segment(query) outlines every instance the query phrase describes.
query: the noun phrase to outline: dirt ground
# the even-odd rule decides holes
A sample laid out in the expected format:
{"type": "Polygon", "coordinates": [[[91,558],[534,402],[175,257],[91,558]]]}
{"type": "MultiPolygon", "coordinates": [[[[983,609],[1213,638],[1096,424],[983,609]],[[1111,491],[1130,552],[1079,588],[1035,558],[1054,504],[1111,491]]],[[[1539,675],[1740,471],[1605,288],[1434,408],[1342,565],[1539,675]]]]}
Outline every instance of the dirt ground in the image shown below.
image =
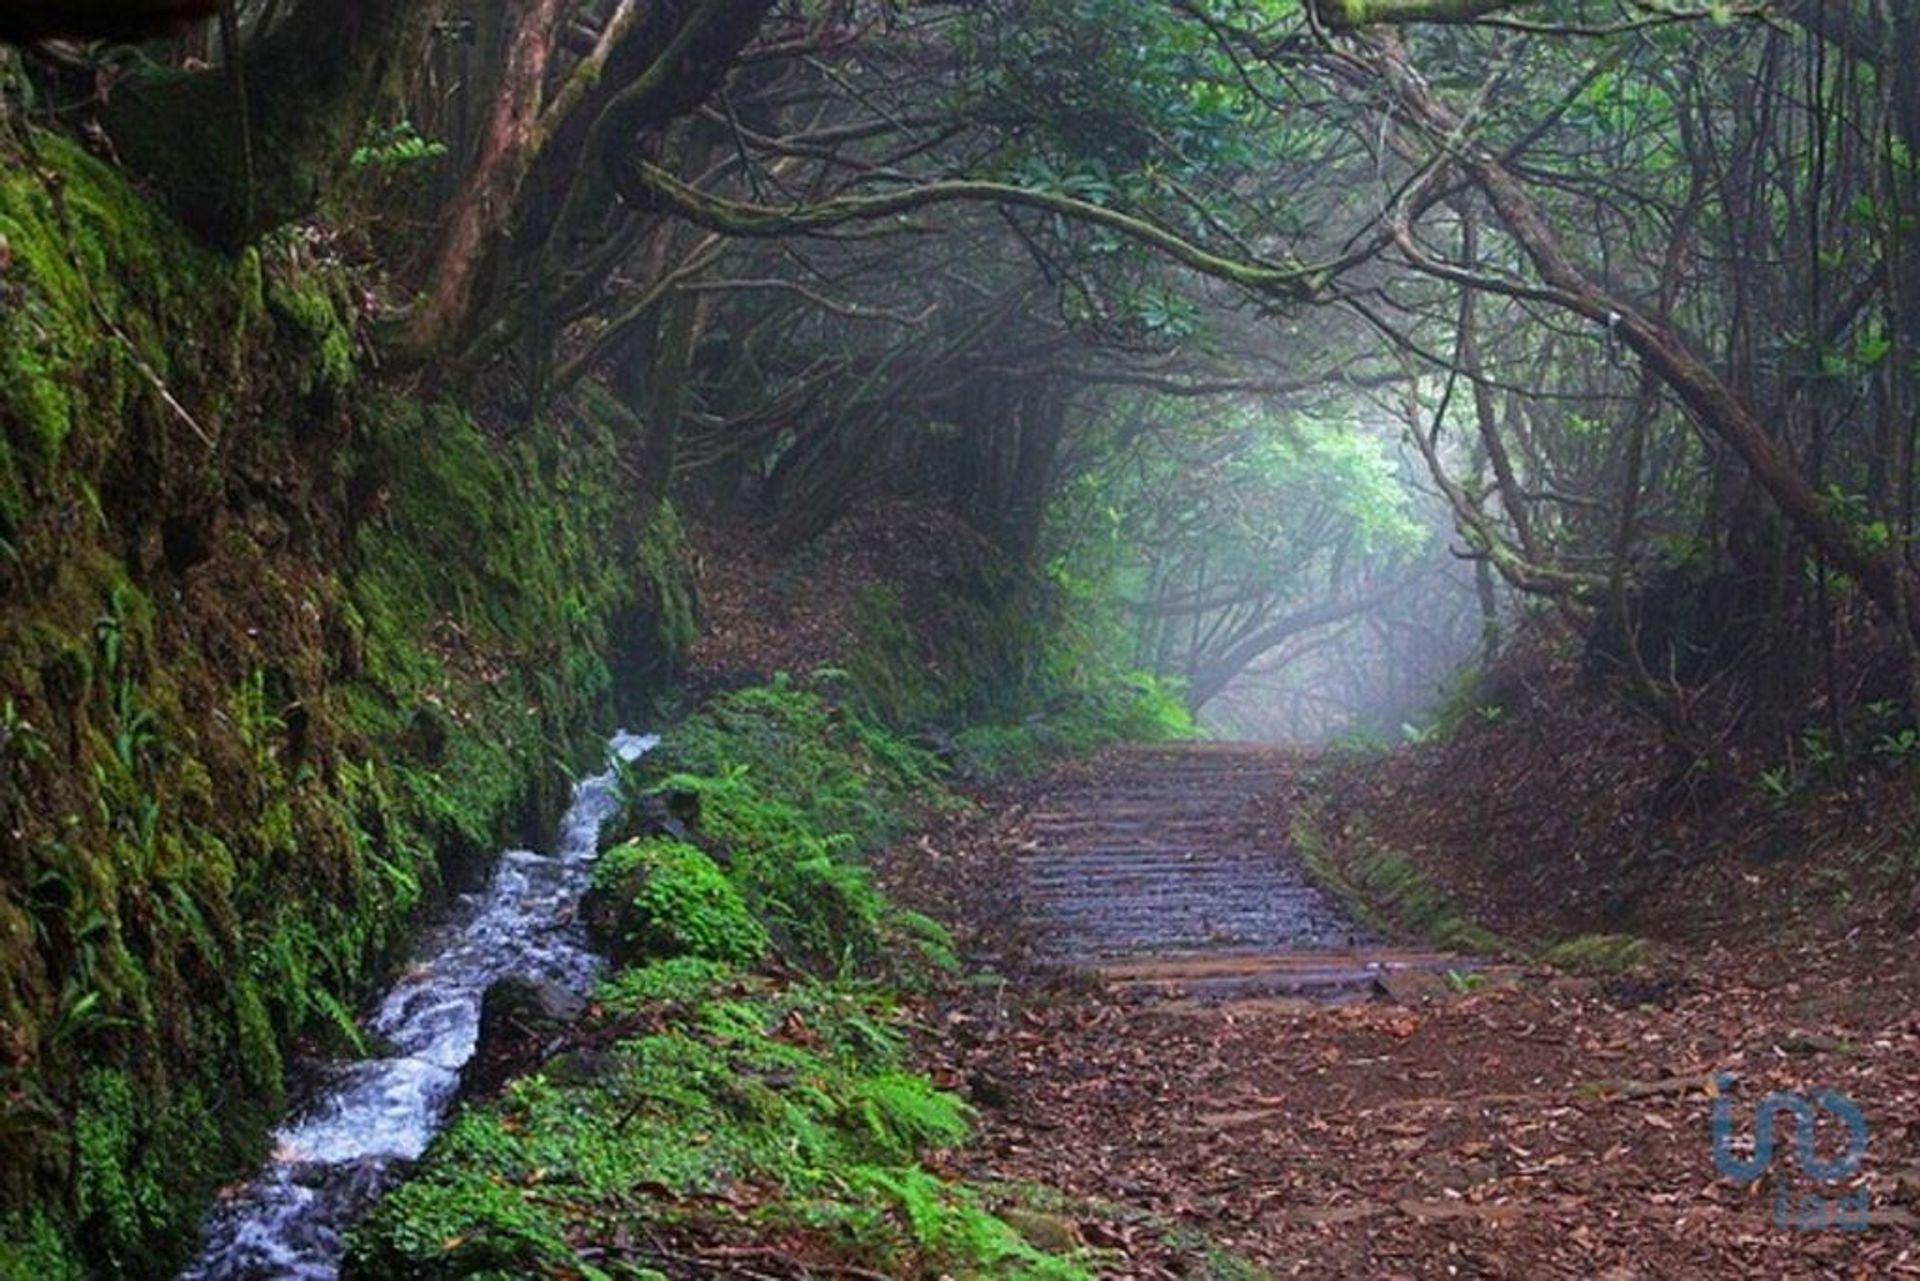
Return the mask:
{"type": "MultiPolygon", "coordinates": [[[[985,798],[981,816],[953,823],[883,862],[893,892],[953,922],[966,946],[1006,982],[968,988],[932,1014],[924,1054],[933,1073],[973,1097],[982,1117],[976,1144],[956,1157],[956,1171],[977,1179],[1046,1183],[1068,1194],[1052,1230],[1110,1250],[1113,1276],[1240,1276],[1224,1258],[1204,1264],[1206,1241],[1274,1275],[1643,1278],[1920,1275],[1920,962],[1903,930],[1868,913],[1746,928],[1724,916],[1639,973],[1586,978],[1520,967],[1491,982],[1439,981],[1329,1003],[1261,992],[1212,1002],[1125,988],[1031,964],[1048,924],[1023,898],[1020,868],[1051,792],[1095,780],[1124,790],[1128,765],[1105,761],[985,798]],[[1715,1102],[1728,1116],[1728,1158],[1751,1154],[1756,1102],[1770,1091],[1837,1091],[1858,1105],[1869,1130],[1865,1161],[1843,1180],[1820,1184],[1799,1166],[1791,1113],[1778,1115],[1774,1160],[1764,1176],[1742,1183],[1715,1168],[1715,1102]],[[1860,1219],[1864,1229],[1780,1227],[1820,1216],[1860,1219]]],[[[1817,1126],[1819,1158],[1837,1163],[1849,1142],[1843,1119],[1829,1110],[1817,1126]]],[[[1282,808],[1336,786],[1317,776],[1275,787],[1282,808]]],[[[1347,782],[1346,813],[1365,814],[1372,789],[1399,787],[1377,777],[1347,782]]],[[[1270,814],[1276,858],[1288,857],[1278,813],[1270,814]]]]}

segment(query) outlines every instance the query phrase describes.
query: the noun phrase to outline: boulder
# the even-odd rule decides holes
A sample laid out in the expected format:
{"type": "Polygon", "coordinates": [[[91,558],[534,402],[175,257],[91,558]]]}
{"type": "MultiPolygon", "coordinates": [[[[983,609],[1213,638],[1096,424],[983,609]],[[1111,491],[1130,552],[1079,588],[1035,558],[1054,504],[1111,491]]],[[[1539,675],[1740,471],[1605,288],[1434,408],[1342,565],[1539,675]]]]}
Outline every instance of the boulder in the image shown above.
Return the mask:
{"type": "Polygon", "coordinates": [[[566,1045],[568,1032],[586,1012],[585,999],[555,983],[518,976],[506,976],[490,984],[483,997],[475,1052],[462,1070],[460,1092],[463,1097],[491,1095],[513,1078],[533,1070],[566,1045]]]}
{"type": "Polygon", "coordinates": [[[665,837],[701,848],[723,866],[728,861],[723,851],[713,849],[697,835],[701,803],[699,793],[683,790],[674,790],[661,794],[645,794],[631,800],[618,819],[602,828],[599,841],[600,852],[638,840],[665,837]]]}
{"type": "Polygon", "coordinates": [[[1410,1006],[1445,999],[1456,993],[1443,975],[1427,970],[1409,968],[1385,970],[1374,976],[1373,985],[1376,993],[1390,1003],[1410,1006]]]}

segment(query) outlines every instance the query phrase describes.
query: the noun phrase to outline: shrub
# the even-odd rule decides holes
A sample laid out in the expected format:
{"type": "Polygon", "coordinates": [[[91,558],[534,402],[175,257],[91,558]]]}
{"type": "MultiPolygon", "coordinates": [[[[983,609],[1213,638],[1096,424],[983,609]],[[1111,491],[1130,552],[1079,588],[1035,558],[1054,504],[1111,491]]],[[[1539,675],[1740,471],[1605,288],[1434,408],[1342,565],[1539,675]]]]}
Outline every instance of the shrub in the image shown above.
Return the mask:
{"type": "Polygon", "coordinates": [[[941,964],[951,956],[944,932],[894,909],[858,861],[864,852],[901,832],[917,806],[952,803],[939,781],[943,769],[933,757],[849,706],[835,706],[821,693],[779,677],[771,684],[726,694],[683,723],[627,780],[635,795],[681,793],[697,800],[701,838],[726,851],[741,900],[789,960],[848,973],[877,962],[892,950],[941,964]]]}

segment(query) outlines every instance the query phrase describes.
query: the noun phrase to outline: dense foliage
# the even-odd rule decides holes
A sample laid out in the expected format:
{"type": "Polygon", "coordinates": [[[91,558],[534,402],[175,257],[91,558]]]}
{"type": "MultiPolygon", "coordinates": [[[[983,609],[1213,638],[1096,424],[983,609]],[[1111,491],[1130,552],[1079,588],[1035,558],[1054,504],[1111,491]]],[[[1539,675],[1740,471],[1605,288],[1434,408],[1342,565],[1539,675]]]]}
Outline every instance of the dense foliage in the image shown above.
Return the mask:
{"type": "Polygon", "coordinates": [[[885,900],[861,863],[862,855],[929,807],[953,805],[934,759],[859,711],[784,680],[726,695],[670,730],[659,756],[645,759],[628,780],[636,801],[653,794],[700,798],[692,841],[657,836],[615,846],[597,867],[595,897],[612,900],[621,966],[603,982],[584,1042],[483,1106],[470,1107],[436,1144],[419,1174],[387,1198],[356,1237],[349,1275],[372,1277],[448,1276],[495,1270],[520,1276],[639,1275],[675,1256],[665,1240],[686,1241],[690,1260],[715,1243],[776,1239],[823,1267],[846,1261],[897,1276],[975,1275],[1088,1276],[1091,1264],[1047,1255],[993,1212],[1022,1202],[1019,1188],[973,1188],[931,1170],[920,1158],[965,1139],[968,1105],[907,1069],[908,991],[954,962],[943,930],[885,900]],[[758,967],[771,941],[783,964],[758,967]]]}
{"type": "MultiPolygon", "coordinates": [[[[698,1093],[735,1037],[766,1071],[817,1073],[823,1092],[768,1108],[734,1164],[867,1225],[890,1195],[915,1231],[877,1248],[930,1267],[1016,1250],[965,1193],[931,1193],[917,1151],[953,1135],[855,1102],[899,1065],[827,1040],[781,1068],[779,1021],[935,945],[924,924],[892,912],[854,860],[943,776],[1031,768],[1052,752],[1211,727],[1361,742],[1453,736],[1519,706],[1470,674],[1422,716],[1459,662],[1551,650],[1656,730],[1672,797],[1754,792],[1782,805],[1813,785],[1905,770],[1916,758],[1920,647],[1920,11],[1880,0],[1675,5],[1646,0],[661,0],[125,0],[0,19],[0,601],[0,1271],[164,1271],[217,1180],[247,1168],[301,1043],[356,1039],[351,1009],[414,914],[500,838],[548,816],[578,746],[663,684],[697,631],[679,519],[791,554],[887,501],[943,513],[951,562],[935,596],[888,582],[866,593],[862,643],[808,684],[735,692],[683,722],[649,780],[698,799],[705,845],[647,832],[601,869],[613,946],[639,965],[746,987],[681,995],[688,1043],[619,1051],[698,1093]],[[758,1151],[785,1131],[812,1135],[804,1173],[758,1151]],[[737,977],[756,964],[804,968],[828,987],[737,977]]],[[[485,1255],[557,1267],[580,1225],[447,1157],[410,1191],[423,1222],[493,1197],[485,1255]]],[[[532,1161],[508,1121],[559,1116],[581,1097],[547,1082],[462,1125],[476,1165],[532,1161]]],[[[368,1268],[434,1257],[401,1217],[367,1238],[368,1268]]],[[[638,1103],[595,1097],[597,1133],[638,1103]]],[[[945,1106],[900,1087],[924,1122],[945,1106]]],[[[1419,898],[1391,865],[1377,888],[1419,898]]]]}

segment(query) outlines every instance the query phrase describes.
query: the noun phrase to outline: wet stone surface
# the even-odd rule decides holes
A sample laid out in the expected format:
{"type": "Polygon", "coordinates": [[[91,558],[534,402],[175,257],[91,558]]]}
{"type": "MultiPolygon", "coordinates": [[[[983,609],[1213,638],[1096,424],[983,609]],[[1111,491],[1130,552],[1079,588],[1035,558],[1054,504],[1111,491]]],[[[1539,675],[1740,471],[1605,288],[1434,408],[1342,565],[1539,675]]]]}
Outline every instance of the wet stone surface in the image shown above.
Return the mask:
{"type": "Polygon", "coordinates": [[[1270,991],[1344,1000],[1370,993],[1381,976],[1407,970],[1440,971],[1463,963],[1447,953],[1387,946],[1354,921],[1339,902],[1315,886],[1289,843],[1256,823],[1255,805],[1299,767],[1297,753],[1251,745],[1198,743],[1123,749],[1100,776],[1067,783],[1043,796],[1027,817],[1031,839],[1017,859],[1021,912],[1042,964],[1093,972],[1107,982],[1148,993],[1230,997],[1270,991]]]}

